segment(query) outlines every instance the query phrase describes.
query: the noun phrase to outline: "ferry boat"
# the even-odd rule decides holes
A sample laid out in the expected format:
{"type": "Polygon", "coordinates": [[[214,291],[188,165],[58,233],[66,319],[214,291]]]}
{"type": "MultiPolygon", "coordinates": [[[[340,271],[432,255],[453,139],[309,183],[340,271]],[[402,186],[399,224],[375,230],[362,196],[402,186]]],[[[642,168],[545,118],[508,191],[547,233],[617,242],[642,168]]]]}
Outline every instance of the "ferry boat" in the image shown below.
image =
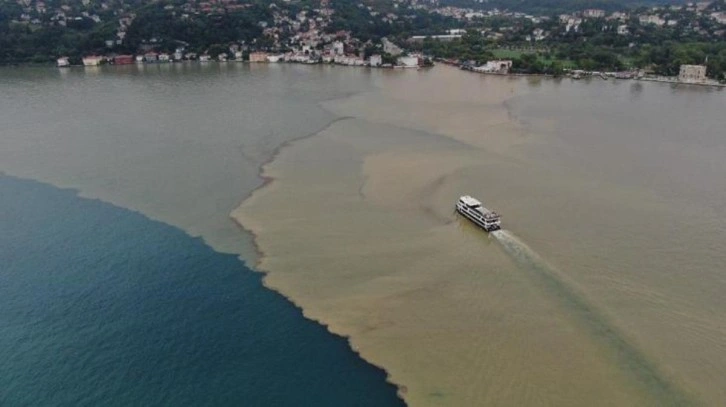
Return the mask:
{"type": "Polygon", "coordinates": [[[500,216],[496,213],[487,209],[482,206],[481,202],[470,196],[466,195],[460,197],[456,205],[457,212],[467,218],[475,224],[490,232],[501,229],[501,225],[500,216]]]}

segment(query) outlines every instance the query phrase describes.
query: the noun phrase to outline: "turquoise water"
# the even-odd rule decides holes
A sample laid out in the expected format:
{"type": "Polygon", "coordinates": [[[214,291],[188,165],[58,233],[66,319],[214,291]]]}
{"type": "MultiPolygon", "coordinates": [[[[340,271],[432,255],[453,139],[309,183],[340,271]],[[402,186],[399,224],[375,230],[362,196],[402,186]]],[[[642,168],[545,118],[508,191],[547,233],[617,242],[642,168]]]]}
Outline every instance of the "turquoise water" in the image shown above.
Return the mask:
{"type": "Polygon", "coordinates": [[[329,334],[324,327],[303,318],[300,311],[285,299],[261,286],[261,276],[248,268],[233,255],[220,254],[176,228],[149,219],[140,214],[98,201],[78,197],[75,191],[59,189],[46,184],[0,175],[0,370],[0,405],[74,406],[85,405],[123,406],[140,405],[331,406],[402,406],[393,386],[386,383],[384,372],[366,363],[353,353],[344,339],[329,334]]]}

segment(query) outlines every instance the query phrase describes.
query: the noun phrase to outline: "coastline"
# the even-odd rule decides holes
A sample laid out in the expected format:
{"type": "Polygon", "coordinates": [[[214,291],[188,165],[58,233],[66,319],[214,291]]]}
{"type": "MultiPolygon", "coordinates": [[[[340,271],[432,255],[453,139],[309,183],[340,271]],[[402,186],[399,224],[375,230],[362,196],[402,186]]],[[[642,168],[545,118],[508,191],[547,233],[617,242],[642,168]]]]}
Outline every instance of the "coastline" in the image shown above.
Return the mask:
{"type": "MultiPolygon", "coordinates": [[[[238,224],[254,237],[254,240],[259,256],[255,269],[261,272],[265,275],[263,282],[265,286],[283,295],[289,299],[301,309],[306,317],[312,319],[325,326],[332,333],[346,338],[352,349],[368,362],[382,369],[386,372],[389,382],[393,384],[399,388],[399,396],[410,405],[437,405],[442,404],[458,405],[462,403],[481,402],[485,400],[496,402],[497,398],[493,396],[485,396],[494,398],[488,399],[483,395],[471,394],[471,390],[463,390],[467,387],[462,384],[448,383],[448,386],[442,384],[439,389],[434,383],[442,378],[435,372],[429,372],[430,378],[423,378],[427,373],[418,371],[415,365],[422,363],[426,364],[426,361],[419,361],[413,364],[403,363],[391,359],[391,353],[381,349],[381,338],[375,335],[375,331],[396,331],[390,327],[396,325],[396,321],[390,320],[390,318],[382,317],[382,311],[390,306],[371,306],[370,302],[382,302],[390,300],[400,305],[400,301],[407,296],[408,288],[403,288],[404,291],[397,294],[396,290],[384,285],[371,290],[369,285],[376,285],[381,278],[388,279],[393,278],[398,285],[405,282],[392,276],[373,276],[373,281],[366,277],[350,276],[357,282],[349,284],[357,285],[358,278],[364,278],[362,285],[369,289],[370,293],[366,295],[355,290],[357,298],[352,298],[348,301],[335,293],[346,290],[334,286],[339,283],[344,284],[343,280],[337,279],[337,282],[328,282],[322,273],[317,274],[313,271],[308,271],[314,262],[300,262],[299,267],[319,281],[320,286],[313,288],[308,287],[308,284],[316,285],[305,280],[306,287],[301,289],[299,285],[307,278],[295,275],[293,268],[298,267],[296,262],[284,253],[291,253],[284,244],[270,250],[270,235],[275,234],[261,224],[268,226],[275,222],[278,222],[272,228],[277,229],[282,225],[287,228],[286,233],[293,231],[289,225],[284,225],[288,222],[299,222],[297,218],[284,219],[276,218],[277,215],[290,216],[287,212],[292,209],[281,208],[282,212],[277,211],[277,208],[259,208],[273,204],[267,196],[274,193],[280,193],[280,188],[286,188],[284,196],[289,198],[297,195],[290,195],[290,182],[297,183],[288,179],[292,173],[278,167],[283,166],[288,169],[293,169],[290,165],[290,160],[299,160],[301,156],[313,157],[306,153],[302,155],[301,150],[318,151],[326,145],[342,142],[355,144],[354,148],[358,148],[370,152],[362,155],[365,159],[359,163],[365,168],[370,168],[372,172],[364,170],[362,174],[364,180],[355,182],[362,182],[356,192],[363,200],[372,201],[376,206],[397,212],[399,216],[404,215],[399,211],[406,206],[405,199],[396,197],[387,192],[381,195],[380,188],[391,191],[390,187],[386,185],[385,174],[389,171],[385,168],[400,158],[401,151],[396,149],[396,142],[392,142],[394,151],[392,156],[399,156],[393,160],[389,148],[387,153],[385,148],[379,152],[376,146],[367,144],[359,140],[353,141],[350,137],[346,138],[340,135],[353,129],[349,126],[338,126],[343,121],[337,121],[314,135],[308,135],[295,141],[282,146],[273,159],[261,168],[261,175],[265,181],[263,186],[257,189],[233,211],[230,215],[238,224]],[[330,303],[335,303],[342,307],[351,306],[343,312],[337,307],[331,308],[330,303]],[[258,218],[260,214],[270,212],[270,217],[265,221],[258,218]],[[325,291],[330,291],[330,295],[326,297],[325,291]],[[268,199],[261,204],[257,201],[268,199]],[[272,218],[279,219],[271,223],[272,218]],[[371,188],[379,190],[371,192],[371,188]],[[411,369],[417,373],[412,375],[411,369]],[[288,183],[282,187],[279,185],[288,183]],[[288,164],[283,164],[287,160],[288,164]]],[[[523,140],[509,140],[505,143],[500,140],[494,143],[490,140],[483,141],[474,138],[476,131],[470,134],[465,131],[456,135],[443,133],[441,139],[435,138],[440,136],[433,136],[432,146],[427,147],[408,158],[416,161],[409,161],[413,163],[434,159],[426,151],[431,148],[437,149],[443,146],[443,150],[436,154],[448,154],[449,149],[463,150],[468,146],[475,148],[489,148],[490,159],[500,161],[504,158],[517,160],[517,153],[511,149],[523,140]],[[421,155],[416,158],[415,154],[421,155]]],[[[443,165],[450,169],[442,175],[432,175],[425,180],[426,188],[438,188],[437,184],[446,184],[452,181],[446,178],[448,174],[460,172],[468,165],[474,165],[476,158],[461,152],[454,152],[452,157],[457,157],[456,160],[464,159],[464,163],[452,164],[451,158],[445,158],[439,162],[431,162],[432,166],[443,165]],[[433,177],[437,180],[434,185],[429,182],[433,177]]],[[[417,225],[415,229],[410,225],[399,224],[399,226],[413,230],[426,230],[432,226],[438,233],[442,233],[442,229],[450,229],[447,233],[454,229],[468,226],[448,221],[447,215],[440,212],[440,205],[435,205],[420,211],[433,213],[434,217],[426,216],[428,224],[426,229],[420,229],[417,225]],[[443,223],[442,218],[447,221],[443,223]]],[[[594,353],[592,363],[601,367],[601,371],[593,373],[582,373],[586,375],[600,375],[601,379],[610,382],[620,382],[621,379],[614,378],[619,375],[612,370],[612,366],[608,367],[607,363],[603,364],[603,360],[594,361],[603,357],[602,353],[594,348],[590,350],[594,353]]],[[[642,399],[642,394],[638,396],[639,391],[632,389],[626,390],[630,385],[619,389],[620,394],[614,395],[612,390],[621,386],[611,387],[615,384],[605,384],[597,387],[609,388],[610,400],[619,399],[622,403],[626,400],[639,400],[638,404],[646,404],[647,397],[642,399]]],[[[349,97],[327,106],[335,113],[342,111],[352,111],[362,103],[369,103],[371,100],[356,100],[362,97],[349,97]],[[340,109],[341,105],[346,105],[344,109],[340,109]]],[[[493,105],[504,107],[504,111],[491,116],[493,123],[499,123],[500,130],[502,128],[501,113],[505,115],[510,122],[512,113],[504,105],[507,99],[501,99],[493,105]]],[[[504,257],[496,247],[488,247],[488,255],[497,257],[497,263],[491,267],[510,267],[505,263],[512,262],[504,257]]],[[[377,124],[375,128],[385,129],[387,120],[384,113],[373,108],[374,112],[368,114],[368,119],[372,117],[377,124]]],[[[374,208],[360,208],[364,211],[373,210],[373,212],[366,212],[371,216],[369,220],[373,222],[380,222],[387,217],[374,208]]],[[[568,405],[574,405],[579,404],[575,395],[569,394],[567,398],[551,401],[553,404],[568,405]]],[[[385,332],[379,335],[393,335],[398,341],[406,337],[406,333],[399,332],[385,332]]],[[[323,237],[338,233],[335,228],[329,228],[321,232],[323,237]]],[[[428,281],[418,288],[409,288],[415,291],[423,290],[425,292],[431,289],[428,281]]],[[[413,132],[420,131],[436,122],[436,117],[431,117],[429,122],[413,132]]],[[[338,183],[345,179],[344,185],[353,182],[352,178],[335,178],[333,182],[338,183]]],[[[438,345],[427,348],[418,348],[418,352],[429,352],[440,347],[438,345]]],[[[446,277],[434,272],[434,281],[445,281],[446,277]]],[[[339,203],[345,205],[358,205],[344,197],[339,203]]],[[[522,129],[513,132],[506,126],[512,126],[511,123],[504,126],[509,136],[518,132],[521,134],[522,129]]],[[[318,253],[312,253],[311,256],[327,256],[327,248],[318,253]]],[[[438,245],[423,241],[419,243],[432,249],[438,245]]],[[[458,345],[452,344],[455,348],[465,349],[468,345],[464,345],[466,340],[458,345]]],[[[356,126],[361,118],[349,118],[348,123],[354,122],[356,126]]],[[[355,216],[357,210],[346,211],[346,216],[355,216]]],[[[295,249],[299,255],[309,252],[302,249],[295,249]]],[[[380,248],[373,248],[373,253],[378,253],[386,249],[380,248]]],[[[403,143],[407,146],[412,146],[413,138],[403,143]]],[[[552,306],[552,304],[543,305],[550,302],[549,299],[544,299],[542,306],[552,306]]],[[[341,245],[339,250],[350,246],[351,242],[341,245]]],[[[557,324],[563,323],[568,326],[569,322],[560,319],[557,324]]],[[[436,320],[429,317],[427,327],[436,320]]],[[[499,93],[499,97],[507,93],[505,89],[499,93]]],[[[274,230],[278,233],[275,238],[280,239],[280,230],[274,230]]],[[[331,261],[340,261],[338,257],[331,257],[331,261]]],[[[301,211],[304,215],[306,206],[302,205],[301,211]]],[[[412,123],[402,123],[407,126],[416,121],[411,117],[412,123]]],[[[421,134],[417,134],[414,138],[420,140],[421,134]]],[[[433,240],[445,245],[439,238],[433,240]]],[[[416,95],[408,95],[405,97],[416,98],[416,95]]],[[[315,217],[319,216],[318,212],[310,215],[315,217]]],[[[304,223],[307,227],[311,227],[311,223],[304,223]]],[[[568,380],[579,380],[568,376],[568,380]]],[[[341,157],[346,157],[348,153],[343,153],[341,157]]],[[[339,239],[349,239],[341,235],[339,239]]],[[[352,266],[344,262],[340,265],[352,266]]],[[[414,280],[419,278],[409,274],[414,280]]],[[[538,375],[536,380],[544,380],[538,375]]],[[[450,378],[446,381],[457,380],[454,378],[450,378]]],[[[378,143],[390,142],[379,140],[378,143]]],[[[347,192],[340,191],[342,196],[347,192]]],[[[585,379],[581,383],[585,383],[589,381],[585,379]]],[[[532,404],[531,400],[524,404],[532,404]]],[[[507,398],[498,400],[500,403],[507,398]]],[[[298,244],[302,241],[294,240],[298,244]]],[[[375,264],[382,264],[375,260],[375,264]]],[[[392,269],[395,269],[395,265],[391,265],[392,269]]],[[[408,137],[403,135],[402,140],[408,137]]],[[[470,368],[466,366],[463,371],[470,368]]],[[[299,179],[310,179],[308,178],[295,178],[299,179]]],[[[413,259],[405,259],[410,262],[413,259]]],[[[399,263],[402,267],[405,263],[399,263]]],[[[413,281],[414,287],[417,281],[413,281]]],[[[390,345],[396,345],[395,341],[390,345]]],[[[394,191],[397,186],[393,185],[394,191]]],[[[321,242],[322,246],[327,243],[321,242]]],[[[329,268],[328,272],[334,270],[329,268]]],[[[482,260],[486,263],[489,260],[482,260]]],[[[430,308],[425,311],[432,311],[430,308]]],[[[443,99],[447,99],[444,94],[443,99]]],[[[425,136],[429,138],[433,135],[425,136]]],[[[278,196],[278,200],[283,199],[278,196]]],[[[478,241],[478,236],[474,243],[478,241]]],[[[333,222],[331,217],[329,221],[333,222]]],[[[422,232],[414,232],[418,234],[422,232]]]]}

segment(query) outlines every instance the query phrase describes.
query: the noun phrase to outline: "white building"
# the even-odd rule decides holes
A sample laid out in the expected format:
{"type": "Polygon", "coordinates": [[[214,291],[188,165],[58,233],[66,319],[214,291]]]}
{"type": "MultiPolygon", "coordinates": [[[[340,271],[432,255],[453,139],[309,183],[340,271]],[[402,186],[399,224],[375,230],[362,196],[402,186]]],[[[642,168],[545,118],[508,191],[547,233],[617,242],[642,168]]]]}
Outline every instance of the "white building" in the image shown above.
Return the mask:
{"type": "Polygon", "coordinates": [[[426,36],[422,35],[411,36],[410,41],[415,42],[423,42],[426,38],[430,38],[436,40],[444,42],[448,42],[457,39],[461,38],[463,36],[460,34],[445,34],[443,35],[430,35],[426,36]]]}
{"type": "Polygon", "coordinates": [[[702,82],[706,80],[706,66],[702,65],[681,65],[679,74],[678,79],[682,82],[691,83],[702,82]]]}
{"type": "Polygon", "coordinates": [[[477,72],[490,73],[507,74],[511,68],[512,64],[512,60],[492,60],[483,65],[472,69],[477,72]]]}
{"type": "Polygon", "coordinates": [[[369,63],[371,67],[377,67],[382,65],[382,56],[377,54],[375,55],[371,55],[369,59],[369,63]]]}
{"type": "Polygon", "coordinates": [[[576,18],[572,18],[568,20],[567,19],[567,24],[565,28],[567,33],[568,32],[572,31],[576,32],[579,31],[580,24],[582,23],[582,19],[576,18]]]}
{"type": "Polygon", "coordinates": [[[185,49],[182,47],[178,47],[180,48],[176,48],[174,54],[173,53],[173,58],[175,61],[179,61],[183,60],[184,54],[185,49]]]}
{"type": "Polygon", "coordinates": [[[628,14],[623,12],[613,12],[608,19],[613,20],[626,21],[628,17],[628,14]]]}
{"type": "Polygon", "coordinates": [[[402,56],[397,58],[397,65],[407,68],[414,68],[419,66],[419,61],[417,57],[411,56],[402,56]]]}
{"type": "Polygon", "coordinates": [[[344,47],[344,43],[340,41],[334,41],[332,45],[332,51],[334,55],[344,55],[345,51],[344,47]]]}
{"type": "Polygon", "coordinates": [[[665,24],[665,20],[661,18],[657,15],[642,15],[640,16],[639,17],[639,21],[641,25],[653,24],[658,26],[662,26],[665,24]]]}
{"type": "Polygon", "coordinates": [[[725,24],[726,26],[726,12],[715,12],[710,15],[712,19],[713,19],[720,24],[725,24]]]}
{"type": "Polygon", "coordinates": [[[99,66],[102,60],[104,58],[100,56],[87,56],[82,58],[82,59],[84,66],[99,66]]]}
{"type": "Polygon", "coordinates": [[[60,67],[69,67],[70,65],[69,58],[67,57],[61,57],[57,59],[57,66],[60,67]]]}
{"type": "Polygon", "coordinates": [[[583,11],[582,15],[586,18],[603,18],[605,15],[605,11],[600,9],[588,9],[583,11]]]}

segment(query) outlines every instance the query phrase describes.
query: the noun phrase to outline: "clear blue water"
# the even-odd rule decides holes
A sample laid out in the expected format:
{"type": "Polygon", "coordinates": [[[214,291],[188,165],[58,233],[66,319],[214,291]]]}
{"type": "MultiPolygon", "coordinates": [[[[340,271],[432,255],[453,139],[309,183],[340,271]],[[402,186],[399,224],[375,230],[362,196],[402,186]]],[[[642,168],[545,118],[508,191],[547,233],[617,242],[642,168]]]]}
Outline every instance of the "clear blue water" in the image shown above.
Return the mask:
{"type": "Polygon", "coordinates": [[[179,229],[149,219],[140,214],[98,201],[78,197],[75,191],[59,189],[46,184],[0,175],[0,406],[160,405],[309,406],[403,406],[393,386],[385,382],[385,372],[361,360],[342,338],[329,334],[324,327],[303,318],[300,311],[284,298],[262,286],[260,275],[247,268],[236,256],[217,253],[199,239],[192,238],[179,229]]]}

